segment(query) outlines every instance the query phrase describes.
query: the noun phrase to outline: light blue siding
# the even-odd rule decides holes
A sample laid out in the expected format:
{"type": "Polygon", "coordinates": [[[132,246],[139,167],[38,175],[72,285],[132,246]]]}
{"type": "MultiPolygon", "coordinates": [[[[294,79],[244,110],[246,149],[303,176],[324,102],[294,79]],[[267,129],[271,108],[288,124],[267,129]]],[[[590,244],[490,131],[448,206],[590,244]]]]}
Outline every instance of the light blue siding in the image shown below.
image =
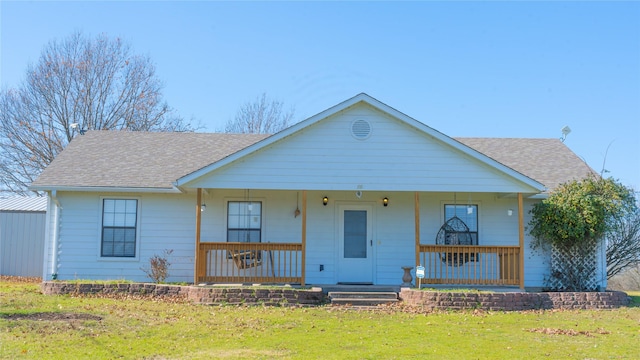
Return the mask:
{"type": "Polygon", "coordinates": [[[257,152],[225,166],[189,184],[189,187],[216,188],[253,188],[286,190],[303,187],[309,190],[354,190],[358,188],[369,191],[461,191],[484,192],[527,192],[532,190],[493,168],[394,118],[363,104],[330,117],[257,152]],[[365,140],[360,140],[351,135],[351,124],[358,119],[368,120],[372,128],[371,136],[365,140]]]}

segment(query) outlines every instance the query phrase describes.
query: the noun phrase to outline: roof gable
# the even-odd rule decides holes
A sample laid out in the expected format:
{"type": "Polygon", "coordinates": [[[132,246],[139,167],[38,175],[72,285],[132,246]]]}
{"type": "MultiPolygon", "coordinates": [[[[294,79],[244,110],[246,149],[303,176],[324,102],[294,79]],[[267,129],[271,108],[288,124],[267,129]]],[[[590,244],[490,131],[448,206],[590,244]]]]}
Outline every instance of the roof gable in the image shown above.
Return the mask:
{"type": "Polygon", "coordinates": [[[432,138],[456,151],[496,170],[503,175],[523,184],[531,192],[536,193],[546,190],[544,185],[483,154],[464,144],[455,140],[420,122],[379,101],[366,94],[362,93],[288,128],[260,142],[243,149],[219,162],[213,163],[180,179],[176,182],[176,186],[195,186],[199,179],[238,160],[243,159],[262,150],[273,146],[321,122],[347,112],[358,106],[365,105],[370,107],[390,118],[418,131],[428,138],[432,138]]]}

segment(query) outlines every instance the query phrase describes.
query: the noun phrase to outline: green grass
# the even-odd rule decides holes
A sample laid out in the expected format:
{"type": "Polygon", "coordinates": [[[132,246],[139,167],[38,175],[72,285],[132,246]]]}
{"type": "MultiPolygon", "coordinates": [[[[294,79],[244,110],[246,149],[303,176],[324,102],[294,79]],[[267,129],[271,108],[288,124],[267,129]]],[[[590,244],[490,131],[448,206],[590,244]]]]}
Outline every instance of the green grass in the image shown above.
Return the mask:
{"type": "Polygon", "coordinates": [[[640,346],[640,292],[633,294],[635,307],[601,311],[563,311],[485,312],[476,311],[420,313],[407,310],[357,311],[327,307],[309,308],[202,306],[178,302],[155,301],[124,297],[106,298],[59,296],[44,296],[39,291],[38,284],[5,282],[0,282],[0,359],[29,358],[66,359],[88,358],[161,359],[272,359],[422,359],[426,358],[485,359],[523,358],[624,359],[637,358],[640,346]]]}

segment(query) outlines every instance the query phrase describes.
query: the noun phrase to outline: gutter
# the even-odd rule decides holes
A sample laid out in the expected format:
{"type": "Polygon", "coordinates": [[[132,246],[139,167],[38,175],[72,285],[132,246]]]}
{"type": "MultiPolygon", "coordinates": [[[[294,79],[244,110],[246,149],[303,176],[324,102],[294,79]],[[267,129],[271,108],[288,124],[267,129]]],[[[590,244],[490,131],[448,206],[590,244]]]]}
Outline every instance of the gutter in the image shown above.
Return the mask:
{"type": "Polygon", "coordinates": [[[49,191],[53,193],[57,191],[82,192],[99,192],[122,193],[181,193],[181,190],[174,186],[170,188],[156,188],[134,187],[119,187],[97,186],[49,186],[43,185],[41,186],[31,186],[27,189],[34,191],[49,191]]]}

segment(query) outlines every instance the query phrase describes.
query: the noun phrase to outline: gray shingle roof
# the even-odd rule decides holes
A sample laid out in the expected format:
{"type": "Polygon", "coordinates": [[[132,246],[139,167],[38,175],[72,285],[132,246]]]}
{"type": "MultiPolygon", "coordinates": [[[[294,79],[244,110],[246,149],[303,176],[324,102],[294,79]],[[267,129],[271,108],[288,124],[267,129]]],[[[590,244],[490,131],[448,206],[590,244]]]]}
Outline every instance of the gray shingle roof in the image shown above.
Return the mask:
{"type": "Polygon", "coordinates": [[[181,177],[217,161],[269,136],[266,135],[244,134],[195,133],[147,132],[105,131],[89,131],[85,135],[76,137],[54,160],[33,183],[31,187],[110,187],[133,188],[172,188],[172,183],[181,177]]]}
{"type": "MultiPolygon", "coordinates": [[[[151,188],[170,189],[174,181],[180,178],[226,157],[269,136],[267,135],[245,134],[133,132],[116,131],[89,131],[84,135],[75,138],[42,173],[31,186],[37,188],[77,187],[151,188]]],[[[593,170],[561,142],[556,139],[473,138],[455,138],[456,140],[537,181],[552,189],[562,182],[583,177],[593,170]]]]}
{"type": "Polygon", "coordinates": [[[453,138],[458,141],[515,170],[545,185],[550,191],[562,183],[572,180],[581,179],[594,172],[587,164],[558,139],[503,138],[453,138]]]}

